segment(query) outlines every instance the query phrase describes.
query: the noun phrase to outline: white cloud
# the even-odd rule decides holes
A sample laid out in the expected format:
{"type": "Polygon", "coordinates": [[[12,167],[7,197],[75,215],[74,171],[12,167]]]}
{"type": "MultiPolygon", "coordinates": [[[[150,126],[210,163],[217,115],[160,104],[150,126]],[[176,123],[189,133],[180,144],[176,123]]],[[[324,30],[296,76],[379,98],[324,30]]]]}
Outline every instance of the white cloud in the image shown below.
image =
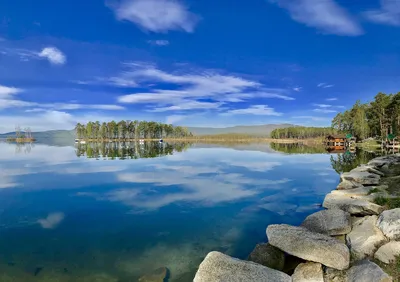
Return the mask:
{"type": "Polygon", "coordinates": [[[394,0],[382,0],[380,1],[381,5],[381,9],[367,11],[363,13],[366,18],[372,22],[396,26],[400,26],[400,4],[398,1],[394,0]]]}
{"type": "Polygon", "coordinates": [[[300,92],[302,89],[302,87],[294,87],[293,90],[297,92],[300,92]]]}
{"type": "Polygon", "coordinates": [[[322,108],[328,108],[332,107],[332,105],[324,104],[312,104],[315,106],[322,108]]]}
{"type": "Polygon", "coordinates": [[[332,34],[348,36],[355,36],[363,34],[363,30],[359,24],[345,9],[340,6],[333,0],[295,0],[297,1],[289,0],[270,0],[270,2],[275,3],[281,7],[287,9],[292,19],[296,21],[317,29],[321,32],[327,34],[332,34]]]}
{"type": "Polygon", "coordinates": [[[52,213],[47,216],[46,218],[40,219],[38,221],[42,228],[47,229],[53,229],[59,225],[64,218],[65,217],[64,213],[58,212],[54,213],[52,213]]]}
{"type": "Polygon", "coordinates": [[[12,95],[22,92],[22,89],[17,88],[13,87],[9,87],[1,85],[0,86],[0,98],[6,98],[12,95]]]}
{"type": "Polygon", "coordinates": [[[222,114],[225,115],[231,115],[244,114],[257,115],[276,116],[280,116],[283,114],[276,112],[273,108],[266,106],[268,105],[254,105],[248,108],[242,109],[240,109],[230,110],[222,114]]]}
{"type": "Polygon", "coordinates": [[[181,30],[187,32],[193,32],[195,26],[198,20],[198,17],[192,13],[181,3],[176,0],[121,0],[114,3],[110,6],[115,12],[117,19],[122,20],[126,20],[134,23],[145,30],[156,32],[166,32],[172,30],[181,30]]]}
{"type": "Polygon", "coordinates": [[[165,122],[167,124],[174,124],[185,119],[188,116],[182,115],[171,115],[166,117],[165,122]]]}
{"type": "Polygon", "coordinates": [[[320,83],[316,86],[322,88],[330,88],[334,86],[334,85],[329,84],[325,83],[320,83]]]}
{"type": "Polygon", "coordinates": [[[179,72],[166,72],[156,68],[155,66],[146,64],[131,64],[132,70],[124,72],[124,78],[128,77],[137,83],[142,82],[161,83],[176,84],[177,90],[155,89],[148,92],[143,92],[125,95],[118,98],[119,103],[137,103],[156,104],[160,106],[152,111],[170,111],[200,109],[216,109],[228,102],[232,103],[241,102],[251,99],[270,98],[274,98],[286,100],[293,100],[295,99],[284,94],[286,90],[280,89],[270,89],[266,88],[259,82],[230,75],[225,75],[211,71],[177,73],[179,72]],[[203,99],[210,99],[211,101],[204,102],[203,99]]]}
{"type": "Polygon", "coordinates": [[[339,99],[336,98],[327,98],[326,101],[335,101],[339,99]]]}
{"type": "Polygon", "coordinates": [[[292,119],[306,119],[314,121],[326,121],[331,119],[329,118],[323,117],[311,116],[293,116],[292,119]]]}
{"type": "Polygon", "coordinates": [[[45,47],[38,55],[39,57],[46,58],[51,64],[58,65],[62,65],[66,63],[66,56],[58,49],[54,47],[45,47]]]}
{"type": "Polygon", "coordinates": [[[168,40],[149,40],[148,43],[152,45],[162,46],[166,46],[170,44],[168,40]]]}
{"type": "Polygon", "coordinates": [[[317,108],[313,110],[314,112],[325,113],[333,113],[337,112],[337,110],[329,109],[319,108],[317,108]]]}

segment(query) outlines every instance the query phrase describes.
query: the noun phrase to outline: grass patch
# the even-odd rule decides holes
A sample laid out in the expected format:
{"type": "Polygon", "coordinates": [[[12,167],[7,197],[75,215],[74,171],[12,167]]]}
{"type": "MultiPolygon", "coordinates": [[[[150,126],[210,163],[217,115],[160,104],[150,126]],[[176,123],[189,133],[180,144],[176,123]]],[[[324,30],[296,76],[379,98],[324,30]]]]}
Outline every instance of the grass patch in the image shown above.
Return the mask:
{"type": "Polygon", "coordinates": [[[375,198],[374,203],[379,205],[384,206],[388,209],[391,209],[400,208],[400,197],[392,198],[388,198],[380,196],[375,198]]]}
{"type": "Polygon", "coordinates": [[[377,188],[374,188],[370,190],[367,194],[368,195],[370,195],[374,193],[383,192],[381,190],[377,188]]]}
{"type": "Polygon", "coordinates": [[[392,276],[394,282],[400,282],[400,256],[397,256],[395,261],[389,264],[385,264],[380,261],[376,259],[373,259],[373,262],[380,266],[388,275],[392,276]]]}

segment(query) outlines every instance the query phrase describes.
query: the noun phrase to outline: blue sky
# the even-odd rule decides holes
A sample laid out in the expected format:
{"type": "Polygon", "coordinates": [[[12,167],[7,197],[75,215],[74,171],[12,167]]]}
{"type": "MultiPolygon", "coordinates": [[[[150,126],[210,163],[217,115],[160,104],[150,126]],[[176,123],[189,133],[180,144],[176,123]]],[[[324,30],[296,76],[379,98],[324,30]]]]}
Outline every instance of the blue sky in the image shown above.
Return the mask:
{"type": "Polygon", "coordinates": [[[0,132],[12,131],[16,125],[29,126],[35,131],[50,129],[72,129],[75,123],[96,120],[104,121],[125,119],[152,120],[178,125],[219,127],[246,124],[287,123],[321,126],[330,124],[331,119],[337,112],[349,107],[358,99],[369,101],[380,91],[391,93],[400,91],[400,3],[394,0],[268,0],[238,1],[150,0],[91,0],[49,1],[2,0],[0,6],[0,132]]]}

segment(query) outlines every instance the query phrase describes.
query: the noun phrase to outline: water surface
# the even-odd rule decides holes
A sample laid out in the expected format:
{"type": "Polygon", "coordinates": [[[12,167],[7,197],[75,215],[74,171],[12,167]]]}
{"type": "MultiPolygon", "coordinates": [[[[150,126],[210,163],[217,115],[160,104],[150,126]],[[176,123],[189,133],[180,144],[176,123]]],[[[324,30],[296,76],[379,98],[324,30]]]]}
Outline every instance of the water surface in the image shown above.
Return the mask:
{"type": "Polygon", "coordinates": [[[337,172],[348,168],[343,163],[353,162],[356,158],[354,154],[332,155],[321,152],[314,154],[290,154],[273,150],[269,144],[238,145],[230,148],[224,146],[147,143],[143,145],[131,143],[123,145],[107,144],[72,147],[55,147],[37,144],[32,147],[0,143],[0,281],[115,281],[136,281],[142,275],[156,268],[164,266],[170,270],[170,281],[191,281],[198,265],[209,251],[218,250],[233,256],[245,259],[256,243],[266,241],[265,228],[272,223],[299,224],[308,214],[319,210],[325,194],[335,188],[339,181],[337,172]]]}

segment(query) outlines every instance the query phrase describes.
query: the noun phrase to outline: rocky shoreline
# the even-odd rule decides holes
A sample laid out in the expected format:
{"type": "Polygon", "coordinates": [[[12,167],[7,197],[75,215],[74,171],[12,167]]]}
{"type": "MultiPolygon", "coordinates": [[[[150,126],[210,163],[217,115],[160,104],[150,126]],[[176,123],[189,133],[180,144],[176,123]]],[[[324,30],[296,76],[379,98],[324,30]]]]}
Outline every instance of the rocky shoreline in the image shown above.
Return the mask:
{"type": "Polygon", "coordinates": [[[337,188],[327,195],[323,203],[324,210],[309,215],[300,226],[294,226],[283,224],[276,224],[268,226],[266,232],[268,243],[258,244],[249,256],[248,260],[240,260],[215,251],[209,253],[200,265],[193,282],[241,281],[306,282],[384,282],[399,281],[400,261],[400,154],[375,158],[365,165],[360,166],[346,173],[341,174],[341,181],[337,188]],[[391,266],[397,271],[394,275],[386,272],[386,266],[391,266]]]}

